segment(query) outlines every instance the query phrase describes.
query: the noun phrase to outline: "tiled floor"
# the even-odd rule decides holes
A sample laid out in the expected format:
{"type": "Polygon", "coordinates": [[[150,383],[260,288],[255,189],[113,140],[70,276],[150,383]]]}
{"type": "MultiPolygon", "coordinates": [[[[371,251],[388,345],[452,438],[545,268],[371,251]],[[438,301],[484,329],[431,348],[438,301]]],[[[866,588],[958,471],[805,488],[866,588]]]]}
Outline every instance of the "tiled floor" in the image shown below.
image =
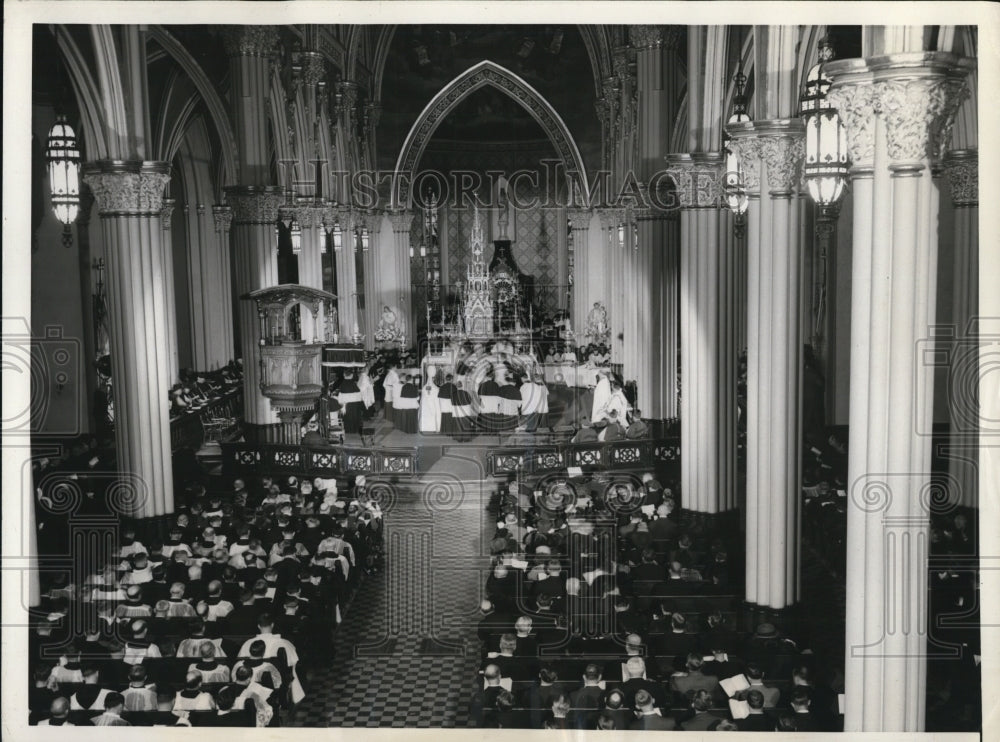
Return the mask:
{"type": "Polygon", "coordinates": [[[288,722],[290,726],[387,727],[468,727],[471,680],[475,675],[479,655],[475,634],[478,605],[489,557],[482,554],[481,543],[490,483],[484,483],[479,454],[475,447],[444,448],[429,472],[417,482],[396,486],[386,518],[386,570],[368,578],[345,614],[333,665],[306,678],[307,695],[288,722]]]}

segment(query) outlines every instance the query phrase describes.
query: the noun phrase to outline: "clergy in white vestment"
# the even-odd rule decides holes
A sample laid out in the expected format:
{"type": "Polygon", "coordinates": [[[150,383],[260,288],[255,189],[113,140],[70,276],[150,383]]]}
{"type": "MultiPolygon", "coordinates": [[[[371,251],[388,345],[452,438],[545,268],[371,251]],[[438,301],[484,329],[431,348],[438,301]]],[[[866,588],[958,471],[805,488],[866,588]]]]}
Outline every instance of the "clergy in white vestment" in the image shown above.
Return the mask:
{"type": "Polygon", "coordinates": [[[390,366],[382,383],[385,390],[385,420],[395,423],[395,417],[394,402],[397,396],[401,383],[398,372],[399,366],[399,362],[394,362],[390,366]]]}
{"type": "Polygon", "coordinates": [[[419,432],[424,433],[436,433],[440,431],[441,415],[441,410],[438,397],[438,387],[429,380],[424,385],[420,396],[419,409],[419,432]]]}
{"type": "Polygon", "coordinates": [[[362,403],[367,411],[375,404],[375,398],[374,387],[367,369],[363,369],[360,373],[358,381],[358,385],[362,396],[362,403]]]}
{"type": "Polygon", "coordinates": [[[617,420],[623,431],[628,429],[627,417],[631,407],[626,398],[620,384],[616,381],[611,384],[611,394],[605,407],[605,412],[606,416],[611,417],[611,411],[617,412],[617,420]]]}
{"type": "Polygon", "coordinates": [[[591,423],[597,423],[605,417],[607,412],[606,408],[611,399],[612,392],[611,385],[606,373],[600,372],[598,375],[598,381],[594,391],[593,404],[591,418],[591,423]]]}

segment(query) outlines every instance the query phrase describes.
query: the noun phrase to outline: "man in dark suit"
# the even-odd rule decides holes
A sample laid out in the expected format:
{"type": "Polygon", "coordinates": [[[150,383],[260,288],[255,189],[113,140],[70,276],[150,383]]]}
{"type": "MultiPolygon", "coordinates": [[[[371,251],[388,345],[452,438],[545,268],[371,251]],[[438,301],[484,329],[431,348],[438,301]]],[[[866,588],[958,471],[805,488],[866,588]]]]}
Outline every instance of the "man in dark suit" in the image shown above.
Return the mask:
{"type": "Polygon", "coordinates": [[[500,692],[504,690],[501,685],[501,670],[499,665],[490,663],[486,666],[483,672],[483,678],[485,682],[485,688],[478,688],[473,704],[473,717],[477,722],[477,726],[484,728],[494,728],[498,727],[497,710],[497,699],[500,692]]]}
{"type": "MultiPolygon", "coordinates": [[[[668,665],[671,672],[673,668],[672,659],[678,655],[686,657],[697,648],[698,635],[687,633],[687,621],[682,613],[673,613],[670,622],[671,632],[650,636],[650,642],[657,656],[663,659],[668,665]]],[[[662,670],[667,671],[666,666],[662,670]]]]}
{"type": "Polygon", "coordinates": [[[690,706],[693,714],[682,721],[678,720],[678,727],[686,731],[706,731],[725,717],[710,712],[712,705],[711,694],[705,690],[690,691],[690,706]]]}
{"type": "Polygon", "coordinates": [[[670,688],[681,697],[686,697],[687,693],[693,690],[706,690],[714,696],[719,690],[719,680],[717,676],[704,674],[702,669],[704,665],[703,658],[699,653],[694,652],[687,655],[685,666],[686,666],[686,673],[674,675],[670,680],[670,688]]]}
{"type": "Polygon", "coordinates": [[[593,729],[598,717],[602,699],[605,693],[602,683],[602,671],[600,665],[592,663],[587,665],[584,674],[584,685],[571,693],[570,697],[574,718],[574,726],[578,729],[593,729]]]}
{"type": "Polygon", "coordinates": [[[749,707],[749,716],[736,722],[740,732],[765,732],[774,731],[776,722],[774,718],[764,712],[764,696],[757,690],[748,690],[745,699],[749,707]]]}
{"type": "Polygon", "coordinates": [[[828,731],[823,719],[812,711],[810,707],[811,703],[808,690],[800,685],[792,691],[790,698],[790,705],[797,730],[805,732],[817,732],[828,731]]]}
{"type": "Polygon", "coordinates": [[[629,725],[629,730],[673,730],[675,727],[673,719],[668,716],[663,716],[662,710],[655,706],[652,695],[644,690],[639,690],[635,697],[635,709],[637,718],[629,725]]]}
{"type": "Polygon", "coordinates": [[[667,706],[668,698],[666,693],[661,685],[646,676],[646,664],[642,657],[635,656],[629,658],[622,673],[627,673],[628,677],[623,677],[621,688],[625,695],[625,708],[634,707],[636,694],[643,689],[653,697],[654,705],[661,708],[667,706]]]}

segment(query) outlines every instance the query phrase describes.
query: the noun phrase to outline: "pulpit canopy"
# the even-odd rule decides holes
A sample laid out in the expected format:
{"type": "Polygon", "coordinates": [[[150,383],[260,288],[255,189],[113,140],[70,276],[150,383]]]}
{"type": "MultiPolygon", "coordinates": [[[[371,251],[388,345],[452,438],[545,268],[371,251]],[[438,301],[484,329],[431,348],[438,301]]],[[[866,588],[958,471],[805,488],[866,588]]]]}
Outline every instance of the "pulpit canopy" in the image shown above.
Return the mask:
{"type": "Polygon", "coordinates": [[[258,289],[243,295],[242,300],[255,300],[260,324],[261,345],[278,344],[292,342],[325,342],[335,331],[336,311],[334,304],[337,296],[323,290],[296,284],[283,284],[276,286],[258,289]],[[301,308],[305,309],[313,318],[311,339],[302,337],[301,308]],[[325,322],[319,323],[322,307],[325,322]],[[292,312],[296,307],[300,308],[299,313],[292,312]]]}

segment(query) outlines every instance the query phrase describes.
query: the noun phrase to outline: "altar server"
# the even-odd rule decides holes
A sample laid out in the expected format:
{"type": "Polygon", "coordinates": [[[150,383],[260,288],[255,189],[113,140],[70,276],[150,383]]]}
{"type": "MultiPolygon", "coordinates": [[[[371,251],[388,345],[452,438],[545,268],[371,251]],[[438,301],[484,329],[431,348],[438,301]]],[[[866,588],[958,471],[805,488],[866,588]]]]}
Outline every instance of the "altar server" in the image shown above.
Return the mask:
{"type": "Polygon", "coordinates": [[[336,397],[344,409],[343,416],[344,431],[349,434],[360,434],[364,409],[363,398],[360,388],[355,380],[353,372],[346,372],[336,397]]]}
{"type": "Polygon", "coordinates": [[[419,387],[414,383],[415,377],[411,375],[406,375],[400,388],[399,393],[394,403],[395,411],[395,426],[401,431],[414,434],[418,432],[418,415],[420,391],[419,387]]]}
{"type": "Polygon", "coordinates": [[[510,378],[505,375],[504,383],[500,387],[499,413],[497,421],[499,430],[510,431],[516,427],[520,413],[522,400],[520,389],[510,378]]]}
{"type": "Polygon", "coordinates": [[[455,426],[452,411],[452,398],[455,387],[453,381],[454,379],[453,374],[447,374],[444,383],[437,389],[438,402],[440,410],[440,431],[442,434],[451,435],[455,432],[455,426]]]}
{"type": "Polygon", "coordinates": [[[500,397],[500,387],[495,380],[493,370],[491,367],[487,372],[486,379],[482,382],[477,390],[480,402],[479,417],[479,424],[482,429],[492,431],[499,429],[500,397]]]}
{"type": "Polygon", "coordinates": [[[452,414],[456,440],[462,441],[467,439],[471,436],[475,423],[475,410],[473,406],[471,394],[464,387],[464,382],[460,379],[455,381],[452,393],[452,414]]]}
{"type": "Polygon", "coordinates": [[[521,412],[523,416],[523,424],[526,432],[534,432],[540,427],[549,427],[548,419],[548,391],[541,373],[536,373],[531,377],[525,380],[520,389],[521,405],[521,412]]]}
{"type": "Polygon", "coordinates": [[[364,369],[360,372],[358,384],[362,397],[362,402],[365,409],[366,413],[371,410],[375,403],[375,395],[374,388],[368,369],[364,369]]]}
{"type": "Polygon", "coordinates": [[[385,391],[385,420],[395,423],[396,415],[394,405],[395,400],[398,395],[401,382],[398,371],[399,367],[399,362],[391,362],[383,382],[383,386],[385,391]]]}

